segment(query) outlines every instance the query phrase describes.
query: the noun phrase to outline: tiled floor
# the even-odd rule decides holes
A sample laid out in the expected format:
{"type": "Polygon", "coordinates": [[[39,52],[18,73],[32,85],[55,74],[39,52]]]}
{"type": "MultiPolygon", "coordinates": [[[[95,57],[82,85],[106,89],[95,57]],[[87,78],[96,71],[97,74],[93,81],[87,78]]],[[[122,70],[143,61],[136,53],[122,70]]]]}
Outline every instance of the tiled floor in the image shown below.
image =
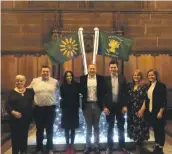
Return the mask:
{"type": "MultiPolygon", "coordinates": [[[[29,137],[28,144],[30,145],[29,147],[29,151],[34,151],[33,149],[33,145],[34,146],[36,142],[35,141],[35,128],[33,128],[29,133],[29,137]],[[31,148],[32,150],[30,150],[31,148]]],[[[164,149],[164,154],[172,154],[172,146],[171,139],[169,140],[168,138],[168,144],[166,141],[164,149]]],[[[150,142],[146,143],[146,148],[150,150],[151,152],[152,148],[152,145],[154,137],[153,138],[153,134],[154,133],[150,132],[151,136],[149,141],[150,142]]],[[[62,146],[61,147],[62,150],[64,148],[65,144],[64,143],[64,139],[62,139],[57,141],[53,141],[57,144],[53,147],[55,147],[55,151],[58,150],[59,150],[60,145],[56,143],[60,142],[61,145],[64,145],[62,146]]],[[[80,143],[79,147],[83,147],[84,138],[82,139],[81,137],[80,142],[80,143]]],[[[128,145],[133,142],[133,141],[128,138],[126,138],[127,145],[128,145]]],[[[10,148],[4,153],[7,154],[11,154],[12,152],[11,153],[11,148],[10,148]]],[[[115,154],[123,154],[119,151],[116,150],[112,153],[115,154]]],[[[63,150],[61,151],[63,152],[55,152],[55,154],[62,154],[64,153],[63,150]]],[[[106,140],[102,138],[100,139],[102,143],[107,143],[103,140],[106,140]]],[[[79,152],[75,152],[78,154],[84,153],[81,151],[79,152]]],[[[131,150],[130,151],[134,154],[135,154],[135,151],[131,150]]],[[[117,138],[118,137],[114,137],[115,141],[117,138]]],[[[104,154],[104,151],[102,151],[101,154],[104,154]]],[[[44,143],[46,142],[45,140],[44,143]]],[[[76,146],[78,146],[77,144],[76,146]]],[[[30,152],[32,153],[34,152],[30,152]]]]}

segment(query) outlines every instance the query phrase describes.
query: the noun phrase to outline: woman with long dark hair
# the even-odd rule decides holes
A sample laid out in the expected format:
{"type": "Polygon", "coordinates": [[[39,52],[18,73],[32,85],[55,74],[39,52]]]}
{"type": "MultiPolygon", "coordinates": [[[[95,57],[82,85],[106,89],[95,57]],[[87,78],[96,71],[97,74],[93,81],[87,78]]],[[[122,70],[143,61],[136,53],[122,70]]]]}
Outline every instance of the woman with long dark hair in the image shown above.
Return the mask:
{"type": "Polygon", "coordinates": [[[62,110],[62,114],[61,125],[65,130],[65,137],[67,146],[66,151],[67,154],[70,153],[70,154],[74,153],[74,147],[73,147],[75,136],[75,129],[79,127],[79,85],[74,79],[74,77],[73,72],[69,71],[66,71],[63,78],[63,82],[60,88],[61,98],[60,106],[62,110]],[[72,141],[69,141],[70,140],[72,141]]]}
{"type": "Polygon", "coordinates": [[[167,92],[166,85],[163,83],[159,81],[158,76],[159,76],[157,70],[153,69],[150,69],[147,74],[148,79],[150,83],[149,86],[147,93],[146,106],[147,116],[146,116],[148,121],[153,128],[154,132],[155,142],[155,147],[153,153],[156,154],[163,154],[163,148],[165,141],[165,129],[164,131],[165,125],[165,112],[167,101],[167,92]]]}

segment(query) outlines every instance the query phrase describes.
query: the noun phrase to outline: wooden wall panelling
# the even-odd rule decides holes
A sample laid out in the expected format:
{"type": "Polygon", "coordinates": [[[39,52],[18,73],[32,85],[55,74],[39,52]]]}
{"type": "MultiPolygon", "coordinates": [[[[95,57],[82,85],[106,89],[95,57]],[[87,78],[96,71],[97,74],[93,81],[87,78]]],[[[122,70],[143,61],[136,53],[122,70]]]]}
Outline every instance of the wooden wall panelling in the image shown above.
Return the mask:
{"type": "Polygon", "coordinates": [[[153,60],[155,60],[154,56],[148,55],[140,55],[142,56],[138,56],[137,59],[138,65],[138,69],[141,70],[142,74],[143,72],[144,78],[146,81],[147,79],[147,71],[152,68],[155,68],[155,61],[153,60]]]}
{"type": "Polygon", "coordinates": [[[142,72],[144,76],[145,80],[147,80],[147,71],[152,68],[153,68],[157,67],[155,65],[155,57],[151,55],[140,55],[142,56],[137,56],[137,62],[138,70],[139,68],[142,72]]]}
{"type": "Polygon", "coordinates": [[[104,75],[106,76],[109,75],[109,63],[111,60],[112,59],[108,57],[104,57],[104,62],[105,66],[104,67],[104,73],[105,71],[104,75]]]}
{"type": "Polygon", "coordinates": [[[162,56],[156,56],[156,68],[158,71],[160,75],[160,81],[161,79],[163,83],[164,82],[167,86],[168,87],[172,87],[172,83],[171,79],[172,75],[172,56],[164,55],[160,55],[162,56]]]}
{"type": "Polygon", "coordinates": [[[37,75],[40,76],[41,72],[41,69],[42,65],[48,65],[50,69],[51,73],[52,71],[52,66],[50,62],[49,64],[49,60],[47,55],[40,55],[42,56],[37,57],[37,69],[38,67],[37,71],[37,75]]]}
{"type": "Polygon", "coordinates": [[[12,55],[8,55],[6,56],[2,56],[1,59],[1,73],[2,71],[1,75],[2,79],[1,82],[2,80],[1,84],[2,90],[5,89],[11,89],[15,87],[15,78],[17,74],[17,57],[16,57],[12,55]]]}
{"type": "Polygon", "coordinates": [[[104,57],[102,55],[98,55],[97,54],[96,59],[97,73],[101,75],[104,75],[104,71],[105,67],[104,62],[104,57]]]}
{"type": "Polygon", "coordinates": [[[83,65],[82,56],[77,57],[75,60],[74,58],[73,64],[74,68],[73,66],[73,72],[75,77],[79,77],[79,76],[83,75],[84,71],[83,70],[83,65]]]}
{"type": "Polygon", "coordinates": [[[31,82],[34,79],[32,78],[38,77],[37,62],[37,58],[35,56],[25,55],[24,56],[18,57],[18,74],[22,74],[25,75],[26,79],[26,86],[28,86],[31,82]]]}
{"type": "Polygon", "coordinates": [[[124,75],[127,81],[131,81],[132,79],[132,75],[134,71],[137,67],[135,66],[137,66],[136,62],[137,64],[136,58],[137,57],[132,55],[129,57],[129,61],[125,61],[124,64],[124,75]]]}
{"type": "Polygon", "coordinates": [[[86,53],[87,67],[90,63],[91,65],[92,63],[93,58],[92,60],[93,57],[93,52],[89,52],[91,53],[86,53]]]}
{"type": "Polygon", "coordinates": [[[73,67],[72,69],[73,64],[73,60],[69,60],[69,61],[64,62],[63,67],[63,72],[68,71],[73,71],[73,67]]]}

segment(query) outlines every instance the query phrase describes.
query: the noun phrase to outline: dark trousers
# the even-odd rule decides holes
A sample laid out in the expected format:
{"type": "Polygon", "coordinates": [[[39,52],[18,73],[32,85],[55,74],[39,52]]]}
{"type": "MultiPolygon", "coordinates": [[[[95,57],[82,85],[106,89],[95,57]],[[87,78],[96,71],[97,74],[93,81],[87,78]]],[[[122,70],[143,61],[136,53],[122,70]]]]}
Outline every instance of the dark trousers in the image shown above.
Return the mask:
{"type": "Polygon", "coordinates": [[[89,147],[91,146],[91,142],[92,130],[92,126],[94,129],[94,145],[95,147],[99,147],[99,123],[101,112],[101,111],[97,103],[98,102],[87,102],[85,105],[84,111],[83,112],[87,126],[86,137],[86,146],[89,147]]]}
{"type": "Polygon", "coordinates": [[[150,120],[149,122],[153,128],[154,132],[155,142],[155,144],[159,144],[160,146],[164,146],[165,142],[165,121],[163,116],[161,119],[158,119],[157,117],[157,113],[156,113],[152,112],[154,113],[149,113],[149,120],[150,120]]]}
{"type": "Polygon", "coordinates": [[[44,131],[44,129],[46,129],[47,143],[46,147],[48,151],[53,149],[53,125],[55,120],[56,114],[56,110],[55,112],[56,107],[55,105],[51,106],[45,106],[43,107],[35,106],[34,111],[34,117],[36,125],[36,138],[37,148],[38,152],[40,149],[42,152],[43,148],[44,131]]]}
{"type": "Polygon", "coordinates": [[[71,139],[71,142],[70,143],[73,144],[74,143],[75,135],[75,129],[73,128],[71,129],[65,128],[65,134],[66,144],[68,145],[69,144],[69,139],[71,139]]]}
{"type": "Polygon", "coordinates": [[[18,154],[20,153],[18,152],[23,153],[27,151],[27,149],[28,133],[30,121],[27,119],[21,118],[23,119],[12,119],[10,123],[11,131],[12,148],[12,154],[18,154]]]}
{"type": "Polygon", "coordinates": [[[118,135],[119,145],[121,148],[125,147],[125,143],[124,130],[124,125],[125,121],[124,116],[122,112],[122,109],[119,104],[115,103],[113,103],[111,108],[108,110],[110,110],[110,114],[106,116],[106,119],[109,126],[108,125],[107,139],[109,148],[112,148],[113,144],[113,132],[115,120],[115,116],[116,116],[118,131],[118,135]]]}

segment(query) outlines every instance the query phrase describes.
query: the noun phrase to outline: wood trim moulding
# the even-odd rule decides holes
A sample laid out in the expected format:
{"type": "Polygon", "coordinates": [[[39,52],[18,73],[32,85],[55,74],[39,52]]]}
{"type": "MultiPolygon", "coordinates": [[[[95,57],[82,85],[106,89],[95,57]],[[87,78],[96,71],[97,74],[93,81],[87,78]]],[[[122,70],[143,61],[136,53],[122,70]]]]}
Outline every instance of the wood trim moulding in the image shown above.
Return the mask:
{"type": "MultiPolygon", "coordinates": [[[[144,50],[144,51],[139,50],[135,50],[131,52],[131,55],[137,56],[144,55],[150,55],[154,56],[163,55],[165,54],[166,55],[172,56],[172,50],[161,50],[157,51],[159,50],[153,51],[148,51],[144,50]]],[[[14,55],[18,56],[29,55],[37,56],[46,55],[46,52],[44,51],[1,51],[1,53],[2,57],[4,55],[14,55]]]]}
{"type": "Polygon", "coordinates": [[[19,13],[53,13],[59,11],[57,12],[66,13],[93,13],[98,12],[103,13],[101,12],[106,13],[116,13],[118,12],[123,13],[140,14],[158,14],[156,13],[161,14],[172,14],[172,10],[147,10],[143,9],[133,10],[120,10],[108,9],[104,9],[88,8],[76,8],[78,9],[74,8],[76,9],[66,9],[68,10],[60,9],[1,9],[1,12],[6,12],[10,13],[8,12],[19,13]]]}
{"type": "Polygon", "coordinates": [[[1,51],[1,56],[7,55],[11,55],[18,56],[18,57],[26,55],[37,56],[38,57],[42,55],[46,55],[46,52],[44,51],[1,51]]]}

